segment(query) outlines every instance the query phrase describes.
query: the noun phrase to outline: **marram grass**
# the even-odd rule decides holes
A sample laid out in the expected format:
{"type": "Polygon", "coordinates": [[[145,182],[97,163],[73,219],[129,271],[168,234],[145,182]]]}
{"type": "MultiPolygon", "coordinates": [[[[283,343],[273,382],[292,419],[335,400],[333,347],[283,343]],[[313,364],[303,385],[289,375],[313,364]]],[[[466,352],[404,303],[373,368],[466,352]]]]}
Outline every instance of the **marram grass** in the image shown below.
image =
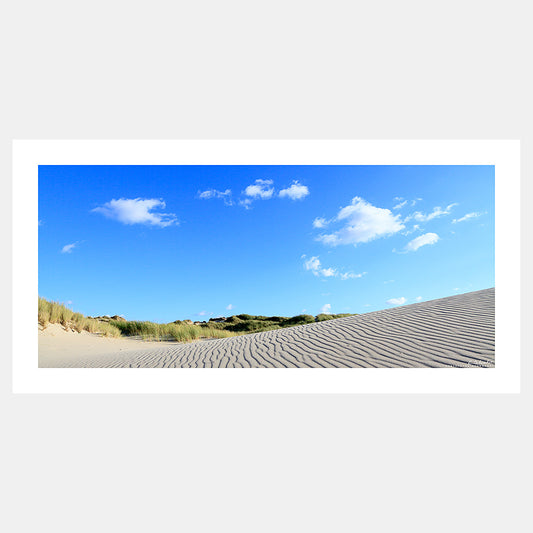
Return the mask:
{"type": "Polygon", "coordinates": [[[121,333],[119,329],[110,324],[86,317],[80,313],[74,312],[61,303],[49,301],[39,296],[38,301],[38,323],[45,328],[50,323],[58,323],[67,328],[69,327],[79,332],[85,330],[94,333],[99,333],[104,336],[116,337],[120,337],[121,333]]]}
{"type": "Polygon", "coordinates": [[[224,338],[238,335],[238,333],[207,327],[196,326],[191,324],[160,324],[149,322],[127,321],[102,321],[84,316],[80,313],[74,312],[61,303],[49,301],[39,296],[38,303],[38,323],[45,328],[50,323],[58,323],[67,328],[71,328],[79,332],[86,331],[112,337],[131,336],[139,336],[146,340],[173,340],[185,342],[202,338],[224,338]]]}
{"type": "Polygon", "coordinates": [[[209,327],[205,327],[189,324],[177,324],[173,323],[165,324],[161,324],[144,321],[110,321],[110,324],[119,329],[124,336],[139,336],[144,339],[157,340],[167,340],[186,341],[195,340],[201,338],[224,338],[238,335],[237,333],[209,327]]]}
{"type": "Polygon", "coordinates": [[[244,314],[232,316],[221,322],[211,320],[200,325],[195,325],[188,322],[179,320],[166,324],[161,324],[147,321],[101,320],[86,317],[69,309],[65,305],[39,297],[38,318],[39,323],[44,327],[49,323],[60,323],[66,328],[70,327],[79,332],[84,330],[106,336],[121,337],[137,336],[147,340],[173,340],[181,342],[186,342],[202,338],[223,338],[301,325],[344,317],[351,314],[320,314],[315,317],[311,315],[299,315],[292,317],[248,315],[244,314]]]}

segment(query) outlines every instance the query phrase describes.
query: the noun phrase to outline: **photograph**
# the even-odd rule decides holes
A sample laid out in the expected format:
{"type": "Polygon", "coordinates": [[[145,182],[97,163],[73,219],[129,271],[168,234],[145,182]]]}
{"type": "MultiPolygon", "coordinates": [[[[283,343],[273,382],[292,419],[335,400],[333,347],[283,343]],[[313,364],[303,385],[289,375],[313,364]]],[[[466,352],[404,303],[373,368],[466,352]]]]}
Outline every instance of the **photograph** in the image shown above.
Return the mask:
{"type": "Polygon", "coordinates": [[[428,368],[495,368],[495,165],[42,165],[38,167],[38,368],[252,368],[299,369],[428,368]]]}
{"type": "Polygon", "coordinates": [[[17,533],[531,533],[533,527],[525,481],[533,477],[532,401],[529,285],[533,180],[531,5],[523,0],[500,2],[215,1],[85,2],[6,0],[0,7],[4,57],[2,73],[3,194],[5,353],[2,361],[2,532],[17,533]]]}

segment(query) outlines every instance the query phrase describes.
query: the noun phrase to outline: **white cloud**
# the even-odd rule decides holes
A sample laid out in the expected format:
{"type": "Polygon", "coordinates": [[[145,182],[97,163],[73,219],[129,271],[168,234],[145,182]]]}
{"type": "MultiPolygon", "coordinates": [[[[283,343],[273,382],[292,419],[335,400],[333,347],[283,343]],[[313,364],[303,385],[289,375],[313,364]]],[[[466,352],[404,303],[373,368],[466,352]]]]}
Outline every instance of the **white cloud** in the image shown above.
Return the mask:
{"type": "Polygon", "coordinates": [[[327,219],[320,217],[318,217],[314,219],[313,223],[313,227],[316,228],[324,228],[330,222],[326,220],[327,219]]]}
{"type": "Polygon", "coordinates": [[[232,195],[231,189],[226,189],[225,191],[221,191],[214,189],[209,189],[202,192],[198,191],[198,197],[201,199],[223,199],[226,205],[233,205],[231,197],[231,193],[232,195]]]}
{"type": "Polygon", "coordinates": [[[299,184],[298,180],[293,182],[289,188],[283,189],[279,192],[279,197],[287,197],[293,200],[297,200],[302,199],[308,195],[309,195],[309,190],[307,186],[299,184]]]}
{"type": "Polygon", "coordinates": [[[156,213],[151,211],[155,209],[163,209],[167,206],[162,199],[144,199],[140,198],[132,199],[121,198],[117,200],[114,199],[92,210],[103,215],[108,218],[116,220],[124,224],[130,225],[137,224],[145,224],[154,226],[165,227],[178,223],[176,216],[171,213],[156,213]]]}
{"type": "Polygon", "coordinates": [[[413,219],[419,222],[426,222],[438,217],[444,216],[450,214],[451,210],[454,206],[459,205],[456,203],[452,203],[444,209],[440,207],[435,207],[431,213],[425,214],[420,212],[416,212],[408,216],[403,221],[406,222],[413,219]]]}
{"type": "Polygon", "coordinates": [[[198,316],[209,316],[213,315],[213,312],[208,312],[204,310],[197,313],[195,314],[198,316]]]}
{"type": "Polygon", "coordinates": [[[324,304],[320,310],[320,313],[323,314],[332,314],[331,311],[331,304],[324,304]]]}
{"type": "Polygon", "coordinates": [[[359,197],[354,197],[350,205],[345,207],[340,210],[335,220],[344,222],[344,227],[333,233],[320,235],[317,239],[325,244],[334,246],[342,244],[355,244],[367,242],[375,239],[391,235],[405,228],[400,219],[400,215],[393,215],[389,209],[380,208],[376,207],[359,197]]]}
{"type": "Polygon", "coordinates": [[[392,298],[386,301],[387,304],[392,305],[402,305],[408,300],[404,297],[401,297],[397,298],[392,298]]]}
{"type": "Polygon", "coordinates": [[[403,200],[405,201],[401,202],[393,207],[393,209],[398,210],[396,209],[401,209],[403,207],[408,203],[407,200],[403,200]]]}
{"type": "Polygon", "coordinates": [[[229,304],[226,306],[226,310],[230,310],[234,309],[234,306],[231,304],[229,304]]]}
{"type": "Polygon", "coordinates": [[[244,192],[245,195],[255,199],[258,198],[265,199],[269,199],[273,196],[274,188],[270,186],[273,184],[273,180],[270,179],[266,180],[261,179],[257,179],[254,184],[247,186],[244,192]]]}
{"type": "Polygon", "coordinates": [[[244,199],[239,201],[239,205],[243,206],[246,210],[251,209],[252,200],[248,198],[244,199]]]}
{"type": "Polygon", "coordinates": [[[419,224],[415,224],[410,230],[407,230],[403,232],[402,231],[402,235],[408,235],[412,233],[420,230],[421,229],[419,224]]]}
{"type": "Polygon", "coordinates": [[[435,233],[427,233],[418,237],[417,237],[408,243],[405,248],[408,251],[416,251],[421,247],[427,245],[435,244],[439,240],[439,236],[435,233]]]}
{"type": "Polygon", "coordinates": [[[453,218],[452,223],[456,223],[465,221],[471,219],[476,218],[482,215],[484,213],[475,212],[471,212],[473,213],[469,213],[458,219],[454,219],[453,218]]]}
{"type": "Polygon", "coordinates": [[[304,262],[304,267],[306,270],[310,270],[315,271],[319,269],[321,264],[321,263],[318,257],[314,256],[304,262]]]}
{"type": "Polygon", "coordinates": [[[396,197],[392,200],[399,202],[399,203],[394,206],[393,209],[400,209],[406,205],[409,204],[410,207],[413,207],[417,202],[422,200],[422,198],[418,198],[411,200],[404,199],[403,197],[396,197]]]}
{"type": "Polygon", "coordinates": [[[417,296],[415,299],[416,302],[418,302],[422,301],[423,297],[422,299],[422,296],[417,296]]]}
{"type": "Polygon", "coordinates": [[[388,284],[393,282],[396,280],[391,280],[393,279],[382,282],[385,284],[388,284]]]}
{"type": "Polygon", "coordinates": [[[78,243],[79,242],[75,242],[75,243],[68,244],[62,247],[64,248],[61,249],[61,253],[71,253],[74,248],[77,247],[78,243]]]}
{"type": "MultiPolygon", "coordinates": [[[[361,273],[357,274],[350,272],[343,273],[338,271],[338,269],[332,267],[324,268],[322,267],[321,262],[317,256],[312,257],[304,261],[304,268],[312,272],[316,276],[322,276],[327,278],[332,277],[338,278],[344,280],[359,278],[366,274],[366,272],[361,273]]],[[[306,259],[306,254],[301,257],[306,259]]]]}
{"type": "Polygon", "coordinates": [[[353,279],[360,278],[368,272],[365,272],[357,274],[349,272],[347,273],[341,273],[339,276],[341,280],[353,279]]]}

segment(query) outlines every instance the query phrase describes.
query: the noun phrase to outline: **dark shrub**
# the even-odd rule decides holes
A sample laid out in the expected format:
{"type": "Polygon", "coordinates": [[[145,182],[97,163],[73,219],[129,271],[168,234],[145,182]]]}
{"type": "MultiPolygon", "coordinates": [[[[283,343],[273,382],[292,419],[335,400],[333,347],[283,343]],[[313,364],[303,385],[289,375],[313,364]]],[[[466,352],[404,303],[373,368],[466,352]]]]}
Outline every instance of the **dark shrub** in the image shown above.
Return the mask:
{"type": "Polygon", "coordinates": [[[282,322],[288,319],[286,318],[288,317],[274,316],[270,316],[272,317],[268,317],[265,319],[271,322],[282,322]]]}
{"type": "Polygon", "coordinates": [[[291,326],[296,325],[301,325],[310,323],[315,321],[314,317],[310,315],[298,315],[293,317],[285,319],[282,323],[283,327],[291,326]]]}

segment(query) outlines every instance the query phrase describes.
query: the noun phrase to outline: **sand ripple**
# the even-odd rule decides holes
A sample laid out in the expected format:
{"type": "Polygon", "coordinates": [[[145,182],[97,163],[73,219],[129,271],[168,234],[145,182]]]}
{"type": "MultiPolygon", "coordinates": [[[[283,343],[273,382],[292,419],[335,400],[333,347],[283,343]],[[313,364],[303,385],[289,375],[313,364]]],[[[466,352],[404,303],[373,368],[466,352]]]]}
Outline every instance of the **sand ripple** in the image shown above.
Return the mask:
{"type": "Polygon", "coordinates": [[[145,348],[116,353],[106,353],[90,357],[79,354],[61,358],[40,358],[40,367],[169,367],[194,368],[301,368],[408,367],[495,367],[495,293],[494,288],[335,320],[230,338],[173,345],[151,344],[145,348]]]}

